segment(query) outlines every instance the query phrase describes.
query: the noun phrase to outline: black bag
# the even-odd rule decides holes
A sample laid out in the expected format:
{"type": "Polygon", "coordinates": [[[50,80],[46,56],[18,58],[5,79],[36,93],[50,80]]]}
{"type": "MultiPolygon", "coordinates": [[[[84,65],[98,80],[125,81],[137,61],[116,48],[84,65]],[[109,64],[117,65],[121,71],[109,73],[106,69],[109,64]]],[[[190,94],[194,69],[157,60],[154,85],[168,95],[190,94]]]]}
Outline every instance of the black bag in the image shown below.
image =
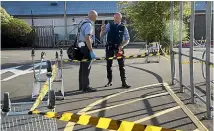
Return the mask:
{"type": "Polygon", "coordinates": [[[72,44],[67,50],[67,54],[69,59],[74,60],[82,60],[83,56],[83,55],[80,50],[81,49],[77,46],[78,42],[77,44],[78,40],[77,41],[78,37],[77,35],[75,39],[73,46],[72,44]]]}
{"type": "Polygon", "coordinates": [[[83,54],[78,46],[79,39],[80,31],[82,25],[86,23],[91,23],[88,21],[86,21],[82,23],[80,27],[79,25],[78,30],[78,32],[75,39],[74,44],[70,46],[67,50],[67,54],[69,59],[74,60],[82,60],[84,56],[84,54],[83,54]]]}
{"type": "Polygon", "coordinates": [[[76,47],[73,45],[69,47],[67,51],[68,58],[72,60],[82,60],[83,56],[83,54],[81,52],[79,47],[76,47]]]}

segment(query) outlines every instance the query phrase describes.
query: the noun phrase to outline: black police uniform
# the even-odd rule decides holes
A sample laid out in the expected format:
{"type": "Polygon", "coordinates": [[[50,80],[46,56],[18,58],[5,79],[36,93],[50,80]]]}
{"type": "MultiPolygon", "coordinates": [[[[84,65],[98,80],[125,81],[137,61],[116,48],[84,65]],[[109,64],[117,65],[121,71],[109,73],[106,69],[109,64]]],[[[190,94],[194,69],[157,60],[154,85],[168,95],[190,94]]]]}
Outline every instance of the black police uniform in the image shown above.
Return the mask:
{"type": "MultiPolygon", "coordinates": [[[[107,62],[107,76],[108,80],[109,80],[107,85],[105,86],[111,86],[112,84],[112,66],[113,60],[110,60],[107,58],[112,57],[118,53],[119,47],[121,43],[122,45],[124,35],[125,27],[123,23],[119,24],[110,23],[110,29],[107,36],[106,54],[107,62]]],[[[119,65],[120,75],[122,83],[122,87],[129,88],[130,86],[126,84],[126,78],[124,64],[124,58],[120,58],[122,59],[117,59],[119,65]]],[[[124,50],[123,53],[124,55],[124,50]]]]}

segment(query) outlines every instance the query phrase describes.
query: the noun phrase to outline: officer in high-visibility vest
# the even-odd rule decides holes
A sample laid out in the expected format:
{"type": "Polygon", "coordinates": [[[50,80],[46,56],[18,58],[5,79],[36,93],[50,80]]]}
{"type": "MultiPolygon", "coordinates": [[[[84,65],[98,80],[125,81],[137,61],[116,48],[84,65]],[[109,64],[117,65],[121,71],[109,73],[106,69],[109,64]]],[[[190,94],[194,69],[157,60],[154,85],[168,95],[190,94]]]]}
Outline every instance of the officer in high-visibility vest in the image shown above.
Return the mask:
{"type": "MultiPolygon", "coordinates": [[[[107,62],[107,75],[108,81],[107,85],[105,85],[106,87],[112,85],[112,69],[111,69],[113,61],[108,59],[109,57],[113,57],[114,55],[118,56],[119,55],[123,56],[124,55],[124,51],[123,48],[129,43],[129,39],[130,39],[128,31],[124,24],[121,21],[122,17],[121,13],[115,13],[114,18],[114,22],[110,23],[109,23],[106,25],[102,25],[101,28],[100,37],[102,37],[107,34],[106,54],[107,62]]],[[[126,83],[126,78],[124,64],[124,58],[120,58],[122,59],[118,59],[118,61],[120,73],[122,83],[122,87],[124,88],[128,88],[132,87],[130,86],[126,83]]]]}

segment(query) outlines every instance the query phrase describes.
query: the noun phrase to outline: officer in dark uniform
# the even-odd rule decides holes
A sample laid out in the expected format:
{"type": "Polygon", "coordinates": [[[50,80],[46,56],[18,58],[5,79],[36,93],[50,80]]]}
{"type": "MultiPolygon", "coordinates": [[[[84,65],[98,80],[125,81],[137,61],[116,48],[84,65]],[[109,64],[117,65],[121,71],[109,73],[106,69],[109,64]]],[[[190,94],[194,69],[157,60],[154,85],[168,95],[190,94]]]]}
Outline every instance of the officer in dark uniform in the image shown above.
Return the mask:
{"type": "MultiPolygon", "coordinates": [[[[79,23],[79,28],[80,30],[78,46],[79,46],[80,50],[83,54],[83,59],[95,59],[95,55],[93,51],[92,45],[93,41],[92,35],[93,33],[93,27],[92,23],[96,21],[97,16],[98,16],[96,11],[92,10],[88,13],[88,18],[79,23]]],[[[80,62],[79,79],[79,90],[81,90],[84,92],[93,92],[97,91],[97,90],[89,86],[90,85],[89,78],[90,71],[91,67],[91,61],[86,61],[88,62],[80,62]]]]}
{"type": "MultiPolygon", "coordinates": [[[[117,56],[118,54],[123,56],[124,54],[124,52],[123,47],[127,45],[129,42],[130,37],[127,29],[123,23],[121,23],[122,16],[121,13],[116,13],[114,16],[114,22],[112,23],[108,23],[107,25],[103,25],[101,28],[100,37],[102,37],[107,34],[106,54],[107,62],[107,75],[108,81],[107,85],[105,85],[106,87],[112,85],[112,71],[111,67],[112,67],[113,60],[107,59],[110,57],[117,56]]],[[[119,68],[120,72],[120,75],[122,83],[122,87],[124,88],[128,88],[132,87],[130,86],[126,83],[126,78],[124,64],[124,58],[120,58],[122,59],[118,59],[119,68]]]]}

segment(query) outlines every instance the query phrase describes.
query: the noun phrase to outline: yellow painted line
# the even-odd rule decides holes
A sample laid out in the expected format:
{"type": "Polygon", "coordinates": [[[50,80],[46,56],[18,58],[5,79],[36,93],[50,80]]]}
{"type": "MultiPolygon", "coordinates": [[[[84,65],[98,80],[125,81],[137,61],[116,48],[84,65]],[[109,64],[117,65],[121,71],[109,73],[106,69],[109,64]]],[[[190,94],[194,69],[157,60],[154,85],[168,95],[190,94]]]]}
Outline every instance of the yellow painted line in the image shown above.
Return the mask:
{"type": "Polygon", "coordinates": [[[149,96],[142,98],[137,99],[130,101],[120,104],[112,106],[107,107],[100,109],[95,110],[85,113],[86,114],[90,114],[98,112],[105,110],[106,110],[118,107],[130,104],[136,102],[143,100],[149,99],[155,97],[162,96],[168,94],[168,92],[164,92],[164,93],[157,94],[149,96]]]}
{"type": "MultiPolygon", "coordinates": [[[[114,94],[106,97],[102,99],[98,100],[91,104],[86,107],[78,112],[77,114],[83,114],[85,113],[96,105],[104,101],[117,96],[128,92],[138,90],[144,88],[155,86],[161,85],[164,83],[156,83],[158,84],[153,84],[140,87],[128,90],[114,94]]],[[[64,131],[72,131],[74,127],[75,123],[71,122],[68,122],[68,123],[65,127],[64,131]]]]}
{"type": "Polygon", "coordinates": [[[199,129],[194,129],[196,130],[192,130],[195,131],[199,131],[199,129]]]}
{"type": "Polygon", "coordinates": [[[155,114],[141,119],[136,121],[133,122],[135,123],[140,123],[151,119],[165,114],[176,110],[182,108],[180,106],[176,106],[171,108],[170,108],[163,111],[161,111],[155,114]]]}
{"type": "Polygon", "coordinates": [[[200,121],[188,108],[175,94],[173,90],[171,88],[167,83],[163,83],[163,84],[165,88],[176,102],[182,109],[186,114],[193,122],[198,128],[198,130],[203,131],[208,131],[208,130],[200,121]]]}

